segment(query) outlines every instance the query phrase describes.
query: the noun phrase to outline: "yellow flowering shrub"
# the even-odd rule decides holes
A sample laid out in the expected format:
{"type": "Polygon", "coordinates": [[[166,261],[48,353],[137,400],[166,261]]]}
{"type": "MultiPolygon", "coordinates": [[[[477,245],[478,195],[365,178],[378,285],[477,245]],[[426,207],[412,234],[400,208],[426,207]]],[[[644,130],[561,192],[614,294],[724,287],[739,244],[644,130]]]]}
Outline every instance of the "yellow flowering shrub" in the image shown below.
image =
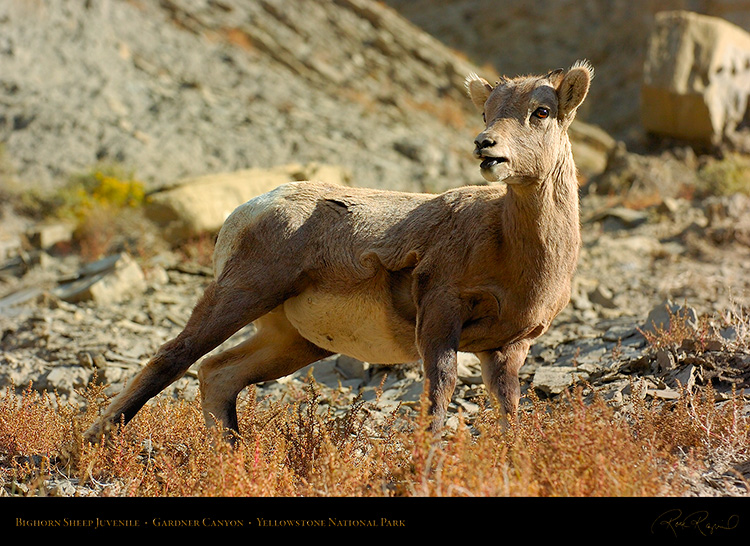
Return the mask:
{"type": "Polygon", "coordinates": [[[95,209],[110,209],[133,208],[143,204],[146,198],[145,188],[143,183],[135,179],[132,173],[128,173],[117,167],[98,167],[86,174],[73,177],[68,185],[59,193],[58,198],[59,205],[58,210],[61,215],[73,218],[82,223],[95,209]]]}

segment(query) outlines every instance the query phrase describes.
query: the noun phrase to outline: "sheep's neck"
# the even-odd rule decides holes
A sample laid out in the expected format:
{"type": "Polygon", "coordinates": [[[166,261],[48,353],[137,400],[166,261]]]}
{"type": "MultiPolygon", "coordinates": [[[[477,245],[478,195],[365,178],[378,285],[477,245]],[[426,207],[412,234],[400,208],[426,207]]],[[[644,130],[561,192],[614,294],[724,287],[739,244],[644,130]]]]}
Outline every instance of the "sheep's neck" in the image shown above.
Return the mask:
{"type": "Polygon", "coordinates": [[[503,230],[503,242],[521,276],[532,271],[561,270],[568,271],[575,267],[580,245],[580,227],[577,177],[572,157],[566,155],[545,179],[530,184],[509,187],[504,209],[503,230]]]}
{"type": "Polygon", "coordinates": [[[509,185],[506,201],[504,224],[512,233],[506,234],[525,239],[529,237],[538,238],[543,241],[552,238],[565,237],[572,230],[579,233],[579,210],[578,187],[575,167],[572,157],[564,157],[552,171],[543,179],[524,184],[509,185]]]}

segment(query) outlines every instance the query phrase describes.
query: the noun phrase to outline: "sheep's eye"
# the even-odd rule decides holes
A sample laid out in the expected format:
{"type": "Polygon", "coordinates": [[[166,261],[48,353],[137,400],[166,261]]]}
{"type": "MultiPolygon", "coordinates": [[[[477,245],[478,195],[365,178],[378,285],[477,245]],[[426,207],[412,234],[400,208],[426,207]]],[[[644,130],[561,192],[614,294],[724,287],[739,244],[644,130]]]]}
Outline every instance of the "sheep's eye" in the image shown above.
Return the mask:
{"type": "Polygon", "coordinates": [[[534,111],[532,115],[540,119],[544,119],[548,117],[549,115],[549,109],[544,107],[539,107],[534,111]]]}
{"type": "Polygon", "coordinates": [[[487,123],[486,122],[486,114],[484,113],[482,113],[482,116],[483,122],[487,123]]]}

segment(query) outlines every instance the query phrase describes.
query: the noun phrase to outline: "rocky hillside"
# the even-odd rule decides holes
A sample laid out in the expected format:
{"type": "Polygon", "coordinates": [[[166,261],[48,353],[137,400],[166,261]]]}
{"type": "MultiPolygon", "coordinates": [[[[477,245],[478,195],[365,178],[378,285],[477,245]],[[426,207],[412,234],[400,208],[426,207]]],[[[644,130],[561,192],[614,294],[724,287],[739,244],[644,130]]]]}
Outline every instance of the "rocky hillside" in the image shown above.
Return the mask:
{"type": "Polygon", "coordinates": [[[53,186],[101,161],[125,165],[154,187],[184,176],[292,163],[332,163],[349,167],[358,184],[412,190],[464,184],[477,178],[470,156],[472,135],[477,129],[478,116],[467,117],[468,101],[464,98],[463,79],[472,67],[436,40],[381,5],[365,0],[265,0],[253,3],[240,0],[177,0],[147,1],[10,0],[0,5],[0,136],[4,149],[3,160],[25,185],[53,186]]]}
{"type": "MultiPolygon", "coordinates": [[[[53,188],[97,163],[116,163],[132,170],[153,189],[179,178],[249,168],[313,162],[340,165],[350,170],[357,185],[408,190],[438,190],[481,181],[470,154],[474,137],[482,122],[465,96],[464,77],[477,68],[433,37],[406,21],[391,9],[370,0],[264,0],[256,2],[237,0],[188,0],[80,2],[76,0],[10,0],[0,5],[0,143],[0,172],[13,173],[24,187],[53,188]]],[[[602,169],[603,159],[589,154],[581,167],[587,172],[602,169]]],[[[607,138],[593,132],[595,149],[610,146],[607,138]]],[[[584,131],[579,148],[591,145],[591,131],[584,131]]]]}

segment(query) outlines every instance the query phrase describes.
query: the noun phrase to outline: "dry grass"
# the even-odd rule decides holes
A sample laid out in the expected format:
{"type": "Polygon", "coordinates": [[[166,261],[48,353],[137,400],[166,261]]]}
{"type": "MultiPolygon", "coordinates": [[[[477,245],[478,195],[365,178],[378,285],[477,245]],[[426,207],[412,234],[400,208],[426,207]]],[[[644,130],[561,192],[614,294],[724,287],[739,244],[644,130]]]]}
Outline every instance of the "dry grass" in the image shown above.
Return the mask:
{"type": "Polygon", "coordinates": [[[473,424],[462,423],[456,431],[438,440],[426,432],[427,417],[423,414],[409,424],[394,414],[386,423],[372,423],[361,401],[338,411],[323,410],[313,386],[300,402],[256,404],[253,391],[244,400],[241,421],[242,441],[234,449],[204,426],[199,403],[162,398],[147,406],[105,445],[83,444],[80,432],[91,422],[104,401],[101,386],[86,389],[87,409],[56,403],[55,398],[29,389],[19,396],[9,388],[0,401],[0,479],[6,494],[35,496],[50,494],[49,483],[63,476],[78,484],[78,492],[100,496],[206,497],[265,496],[305,497],[506,496],[679,496],[686,490],[685,469],[700,469],[700,462],[720,450],[747,454],[748,426],[734,401],[717,409],[709,388],[704,397],[689,395],[668,406],[653,407],[635,395],[633,410],[623,415],[599,400],[585,404],[579,390],[553,403],[534,400],[532,409],[523,413],[518,424],[506,433],[501,432],[495,412],[486,409],[473,424]]]}
{"type": "Polygon", "coordinates": [[[183,261],[197,264],[204,267],[212,267],[213,261],[213,255],[216,236],[212,234],[201,234],[181,243],[176,249],[183,261]]]}

